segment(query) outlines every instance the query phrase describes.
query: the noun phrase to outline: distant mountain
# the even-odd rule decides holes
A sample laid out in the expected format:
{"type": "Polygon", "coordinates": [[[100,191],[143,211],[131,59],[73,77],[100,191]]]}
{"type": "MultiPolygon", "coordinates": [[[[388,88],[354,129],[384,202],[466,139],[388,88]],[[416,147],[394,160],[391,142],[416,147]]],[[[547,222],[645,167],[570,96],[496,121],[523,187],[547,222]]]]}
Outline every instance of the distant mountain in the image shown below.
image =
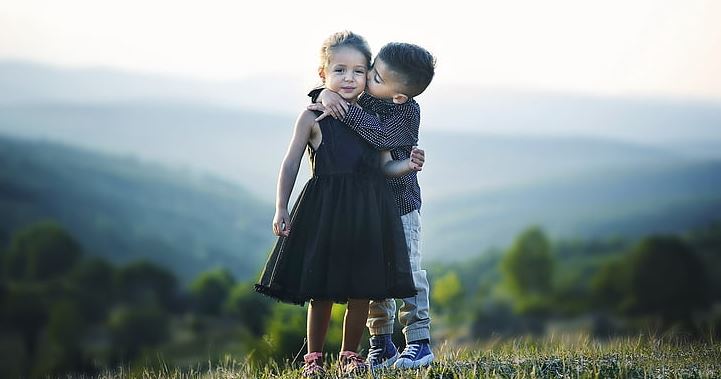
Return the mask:
{"type": "Polygon", "coordinates": [[[230,81],[206,81],[154,74],[128,72],[106,68],[67,68],[23,61],[0,61],[0,105],[16,105],[60,103],[81,105],[125,102],[144,103],[167,102],[200,104],[233,108],[258,110],[270,113],[294,114],[307,103],[304,93],[315,84],[307,84],[300,78],[269,76],[230,81]]]}
{"type": "MultiPolygon", "coordinates": [[[[496,134],[594,138],[625,141],[662,148],[704,158],[721,158],[721,150],[714,147],[721,145],[721,102],[677,99],[604,97],[570,93],[556,93],[434,84],[418,98],[422,111],[422,129],[430,131],[496,134]]],[[[168,76],[143,74],[103,68],[70,69],[22,61],[0,61],[0,106],[51,104],[70,104],[81,105],[117,103],[154,104],[169,103],[231,108],[238,110],[260,112],[292,120],[308,101],[305,92],[316,83],[313,72],[306,78],[267,76],[231,81],[204,81],[168,76]]]]}
{"type": "MultiPolygon", "coordinates": [[[[607,98],[572,95],[433,87],[418,99],[422,108],[420,144],[426,151],[428,162],[419,176],[423,197],[425,253],[428,258],[449,259],[471,255],[490,246],[504,246],[523,228],[537,222],[559,237],[594,236],[686,229],[711,218],[719,200],[707,191],[718,190],[716,162],[721,160],[721,104],[673,100],[607,98]],[[628,193],[638,194],[631,202],[628,193]]],[[[271,209],[259,223],[264,226],[272,209],[279,166],[291,137],[294,118],[306,101],[303,87],[281,78],[264,78],[228,83],[213,83],[102,70],[69,70],[17,62],[0,62],[0,134],[35,140],[47,140],[123,156],[130,163],[138,159],[158,163],[197,178],[208,174],[228,180],[271,209]]],[[[307,165],[302,163],[294,195],[309,175],[307,165]]]]}
{"type": "Polygon", "coordinates": [[[681,154],[660,148],[633,143],[595,138],[571,137],[513,136],[471,133],[445,133],[424,131],[421,137],[428,161],[419,176],[421,182],[424,199],[431,201],[469,193],[475,194],[481,191],[514,188],[552,179],[572,177],[588,173],[604,176],[610,172],[635,168],[660,167],[698,161],[681,154]]]}
{"type": "MultiPolygon", "coordinates": [[[[278,170],[292,134],[293,121],[290,117],[190,104],[154,103],[122,103],[77,105],[59,104],[10,106],[0,106],[0,133],[35,139],[40,138],[119,154],[210,173],[230,179],[271,204],[274,200],[278,170]]],[[[443,132],[422,130],[421,145],[428,154],[427,166],[420,175],[424,199],[429,200],[485,189],[509,187],[554,177],[561,177],[591,171],[605,171],[623,168],[661,165],[693,160],[683,154],[656,147],[618,141],[577,137],[509,136],[463,132],[443,132]]],[[[301,186],[309,174],[304,163],[296,185],[301,186]]]]}
{"type": "Polygon", "coordinates": [[[66,104],[24,105],[0,107],[0,133],[34,139],[44,139],[121,155],[137,157],[141,159],[221,176],[241,185],[269,203],[274,201],[277,173],[292,132],[293,120],[289,117],[191,104],[144,103],[108,104],[66,104]]]}
{"type": "Polygon", "coordinates": [[[721,147],[721,101],[706,101],[679,99],[605,97],[566,93],[557,93],[485,89],[476,87],[434,87],[420,97],[423,124],[430,129],[475,132],[505,133],[516,136],[540,135],[562,137],[580,137],[608,139],[664,148],[693,156],[721,158],[721,149],[712,150],[707,148],[710,144],[721,147]]]}
{"type": "Polygon", "coordinates": [[[120,158],[44,142],[31,142],[2,138],[0,144],[0,229],[6,237],[16,230],[39,220],[55,219],[68,229],[84,246],[87,254],[99,255],[116,262],[126,262],[139,259],[148,259],[165,265],[187,280],[201,271],[216,267],[226,267],[240,278],[246,279],[256,275],[273,241],[269,226],[273,206],[261,201],[239,187],[213,177],[141,162],[132,158],[120,158]]]}
{"type": "Polygon", "coordinates": [[[519,232],[531,225],[541,225],[553,238],[602,238],[610,236],[638,237],[646,234],[680,232],[721,220],[721,161],[654,168],[638,168],[608,172],[594,171],[581,175],[531,184],[521,187],[478,192],[434,202],[423,211],[424,223],[424,252],[429,259],[458,259],[475,255],[491,246],[506,247],[519,232]]]}

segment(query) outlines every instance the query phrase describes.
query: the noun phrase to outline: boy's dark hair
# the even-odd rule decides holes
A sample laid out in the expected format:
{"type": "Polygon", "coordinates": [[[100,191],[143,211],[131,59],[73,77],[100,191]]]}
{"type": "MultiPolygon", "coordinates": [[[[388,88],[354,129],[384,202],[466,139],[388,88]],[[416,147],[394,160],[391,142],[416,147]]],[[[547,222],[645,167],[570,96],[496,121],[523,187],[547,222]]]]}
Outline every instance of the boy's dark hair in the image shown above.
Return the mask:
{"type": "Polygon", "coordinates": [[[414,97],[420,94],[425,90],[432,80],[436,61],[435,57],[427,50],[414,44],[406,43],[392,42],[383,46],[377,55],[376,59],[380,58],[389,68],[400,76],[407,96],[414,97]]]}
{"type": "Polygon", "coordinates": [[[334,50],[343,47],[349,47],[354,48],[364,55],[369,66],[371,59],[371,50],[366,40],[361,36],[348,30],[334,33],[327,38],[323,43],[320,50],[320,65],[319,69],[324,69],[329,62],[331,54],[334,50]]]}

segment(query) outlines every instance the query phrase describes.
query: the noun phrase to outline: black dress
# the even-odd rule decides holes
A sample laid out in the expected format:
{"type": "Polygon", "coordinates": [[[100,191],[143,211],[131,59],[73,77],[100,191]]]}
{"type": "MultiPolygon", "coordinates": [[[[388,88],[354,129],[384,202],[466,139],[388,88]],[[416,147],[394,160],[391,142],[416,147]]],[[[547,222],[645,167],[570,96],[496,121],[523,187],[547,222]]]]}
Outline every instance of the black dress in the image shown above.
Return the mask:
{"type": "Polygon", "coordinates": [[[411,272],[405,239],[398,209],[379,167],[380,154],[345,125],[330,116],[319,122],[323,140],[316,151],[308,147],[313,176],[306,184],[291,212],[291,231],[289,236],[278,239],[269,257],[259,283],[255,285],[256,291],[284,302],[302,304],[311,299],[345,302],[353,298],[380,300],[390,298],[406,298],[416,294],[411,272]]]}

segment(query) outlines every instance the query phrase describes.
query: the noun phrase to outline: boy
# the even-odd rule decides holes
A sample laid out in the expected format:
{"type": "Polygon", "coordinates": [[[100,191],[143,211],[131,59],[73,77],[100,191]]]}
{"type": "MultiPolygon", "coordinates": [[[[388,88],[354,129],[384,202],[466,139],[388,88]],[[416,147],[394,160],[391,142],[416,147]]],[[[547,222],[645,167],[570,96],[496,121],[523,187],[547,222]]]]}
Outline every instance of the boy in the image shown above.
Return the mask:
{"type": "MultiPolygon", "coordinates": [[[[402,160],[410,157],[413,146],[417,144],[420,121],[420,108],[414,97],[420,95],[430,83],[434,75],[435,59],[428,51],[416,45],[405,43],[389,43],[379,51],[368,74],[366,92],[360,98],[357,105],[350,105],[337,94],[326,89],[317,89],[308,94],[318,101],[307,108],[325,112],[318,119],[330,115],[341,120],[377,149],[390,151],[394,160],[402,160]]],[[[401,214],[417,296],[403,299],[399,315],[406,341],[406,347],[400,355],[391,339],[396,310],[395,300],[371,301],[367,325],[371,334],[368,364],[372,369],[393,366],[400,368],[414,368],[430,364],[434,358],[430,348],[429,286],[425,270],[421,270],[420,233],[420,217],[421,197],[417,176],[415,172],[401,177],[388,179],[401,214]]],[[[421,151],[421,166],[424,158],[421,151]]]]}

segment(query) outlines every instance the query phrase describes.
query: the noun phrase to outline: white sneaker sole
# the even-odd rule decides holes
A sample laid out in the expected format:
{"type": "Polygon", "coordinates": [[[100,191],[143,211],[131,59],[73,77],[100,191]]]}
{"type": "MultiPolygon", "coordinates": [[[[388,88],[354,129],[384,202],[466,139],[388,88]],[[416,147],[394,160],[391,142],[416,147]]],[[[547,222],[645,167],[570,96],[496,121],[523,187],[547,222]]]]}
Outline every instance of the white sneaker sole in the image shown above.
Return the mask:
{"type": "Polygon", "coordinates": [[[392,357],[377,365],[373,366],[368,361],[367,363],[371,370],[382,369],[386,368],[391,367],[395,364],[398,359],[400,355],[399,352],[395,352],[397,353],[392,357]]]}
{"type": "Polygon", "coordinates": [[[416,361],[406,358],[401,358],[396,361],[394,365],[395,368],[414,368],[423,367],[429,365],[434,359],[433,353],[432,353],[416,361]]]}

